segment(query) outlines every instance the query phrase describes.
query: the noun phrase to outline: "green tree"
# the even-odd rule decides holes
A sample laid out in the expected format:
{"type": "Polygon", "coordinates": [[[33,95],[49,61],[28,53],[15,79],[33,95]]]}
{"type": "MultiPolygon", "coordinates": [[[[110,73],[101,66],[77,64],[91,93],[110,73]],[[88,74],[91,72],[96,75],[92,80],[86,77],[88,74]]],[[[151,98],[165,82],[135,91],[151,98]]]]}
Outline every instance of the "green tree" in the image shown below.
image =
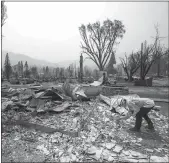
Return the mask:
{"type": "Polygon", "coordinates": [[[28,64],[26,60],[24,67],[25,71],[24,72],[26,78],[29,77],[30,74],[28,64]]]}
{"type": "Polygon", "coordinates": [[[64,68],[60,68],[59,76],[62,80],[64,78],[65,74],[65,69],[64,68]]]}
{"type": "Polygon", "coordinates": [[[36,66],[30,68],[32,69],[30,70],[32,75],[33,75],[34,78],[37,78],[38,74],[38,71],[36,66]]]}
{"type": "Polygon", "coordinates": [[[47,67],[46,65],[46,70],[45,71],[48,76],[49,70],[48,65],[47,67]]]}
{"type": "Polygon", "coordinates": [[[73,64],[70,64],[68,68],[68,73],[69,77],[73,77],[74,71],[74,69],[73,64]]]}
{"type": "Polygon", "coordinates": [[[99,71],[100,70],[94,69],[92,73],[92,77],[93,76],[95,80],[98,80],[100,76],[99,71]]]}
{"type": "Polygon", "coordinates": [[[59,72],[60,70],[58,66],[55,70],[55,75],[58,79],[59,77],[59,72]]]}
{"type": "Polygon", "coordinates": [[[7,52],[5,59],[4,68],[5,75],[8,81],[9,81],[10,76],[12,72],[12,68],[10,62],[9,56],[7,52]]]}
{"type": "Polygon", "coordinates": [[[80,33],[82,40],[81,46],[83,53],[87,54],[92,61],[97,65],[100,71],[103,71],[111,56],[114,55],[114,46],[120,42],[118,42],[116,41],[120,38],[122,38],[125,32],[124,26],[121,21],[117,20],[112,21],[109,19],[108,19],[104,21],[102,25],[101,24],[99,21],[95,23],[86,25],[86,26],[82,24],[79,28],[80,33]]]}
{"type": "Polygon", "coordinates": [[[20,65],[20,71],[22,78],[23,76],[23,62],[21,60],[20,65]]]}
{"type": "Polygon", "coordinates": [[[21,66],[20,61],[18,62],[17,71],[19,76],[20,76],[21,68],[21,66]]]}
{"type": "Polygon", "coordinates": [[[116,61],[114,53],[112,53],[112,54],[109,61],[107,68],[107,73],[110,74],[115,74],[116,73],[116,69],[114,68],[114,64],[116,64],[116,61]]]}
{"type": "Polygon", "coordinates": [[[88,66],[84,66],[84,76],[87,77],[91,77],[92,73],[92,71],[88,66]]]}

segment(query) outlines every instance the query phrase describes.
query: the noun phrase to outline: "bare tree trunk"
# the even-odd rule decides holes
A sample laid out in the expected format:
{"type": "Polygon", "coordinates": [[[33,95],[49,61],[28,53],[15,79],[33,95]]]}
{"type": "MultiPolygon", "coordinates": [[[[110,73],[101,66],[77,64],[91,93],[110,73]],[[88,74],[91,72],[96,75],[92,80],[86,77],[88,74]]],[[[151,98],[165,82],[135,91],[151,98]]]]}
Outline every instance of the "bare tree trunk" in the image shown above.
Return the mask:
{"type": "Polygon", "coordinates": [[[157,62],[158,62],[157,65],[157,76],[160,77],[160,66],[161,68],[160,63],[160,57],[157,62]]]}
{"type": "Polygon", "coordinates": [[[143,43],[141,43],[141,58],[140,71],[140,77],[143,81],[144,80],[143,73],[143,43]]]}
{"type": "Polygon", "coordinates": [[[131,82],[133,81],[133,75],[131,71],[129,74],[128,80],[131,82]]]}

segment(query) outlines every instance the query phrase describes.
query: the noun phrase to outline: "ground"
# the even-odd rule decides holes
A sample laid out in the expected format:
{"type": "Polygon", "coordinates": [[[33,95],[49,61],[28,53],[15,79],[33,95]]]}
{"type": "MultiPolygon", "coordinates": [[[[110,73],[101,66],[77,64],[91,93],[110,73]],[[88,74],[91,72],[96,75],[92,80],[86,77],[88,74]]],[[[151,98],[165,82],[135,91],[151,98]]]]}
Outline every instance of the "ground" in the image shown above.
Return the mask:
{"type": "MultiPolygon", "coordinates": [[[[168,131],[168,103],[164,102],[156,102],[156,104],[162,106],[161,112],[152,111],[150,116],[154,123],[155,131],[150,131],[145,128],[146,124],[143,119],[142,132],[138,133],[129,132],[129,128],[134,126],[134,117],[126,121],[122,121],[118,125],[110,116],[110,112],[107,106],[99,101],[95,101],[78,103],[79,107],[60,114],[46,114],[33,117],[27,112],[22,111],[18,112],[12,110],[7,113],[11,119],[15,119],[19,115],[30,122],[54,128],[59,127],[76,132],[81,128],[80,122],[87,117],[89,117],[87,124],[79,133],[79,137],[73,138],[73,137],[56,132],[52,134],[41,132],[33,129],[29,129],[18,126],[6,126],[5,131],[2,135],[2,162],[17,161],[25,162],[32,161],[36,162],[53,161],[61,162],[78,161],[110,161],[145,162],[153,162],[161,160],[163,162],[167,162],[168,146],[169,142],[168,131]]],[[[130,84],[126,84],[129,88],[130,93],[135,93],[143,97],[167,99],[168,95],[168,87],[136,87],[129,83],[130,84]]],[[[47,88],[56,85],[52,83],[43,83],[43,86],[47,88]]],[[[24,87],[22,86],[13,86],[16,87],[24,87]]]]}

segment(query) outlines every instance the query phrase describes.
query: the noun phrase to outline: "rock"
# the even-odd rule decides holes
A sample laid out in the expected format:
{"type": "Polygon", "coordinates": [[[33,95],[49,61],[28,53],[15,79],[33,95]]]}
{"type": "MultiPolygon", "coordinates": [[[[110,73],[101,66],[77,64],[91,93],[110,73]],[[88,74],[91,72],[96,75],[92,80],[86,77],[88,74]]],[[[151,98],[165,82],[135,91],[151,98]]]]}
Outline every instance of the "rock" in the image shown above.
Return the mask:
{"type": "Polygon", "coordinates": [[[11,99],[11,101],[15,102],[19,100],[17,96],[13,96],[11,99]]]}
{"type": "Polygon", "coordinates": [[[8,102],[3,102],[1,107],[3,108],[1,108],[3,112],[4,111],[7,109],[11,109],[10,108],[13,103],[13,101],[6,101],[8,102]]]}
{"type": "Polygon", "coordinates": [[[35,108],[27,107],[26,110],[33,112],[36,110],[35,108]]]}
{"type": "Polygon", "coordinates": [[[124,148],[118,145],[117,144],[113,150],[114,152],[118,153],[124,148]]]}
{"type": "Polygon", "coordinates": [[[77,159],[76,155],[72,154],[71,154],[70,158],[71,156],[71,161],[73,161],[73,162],[77,160],[77,159]]]}
{"type": "Polygon", "coordinates": [[[114,157],[110,156],[109,155],[108,161],[114,161],[114,157]]]}
{"type": "Polygon", "coordinates": [[[93,146],[93,147],[88,148],[88,151],[87,149],[86,154],[91,155],[95,155],[96,153],[97,148],[93,146]]]}
{"type": "Polygon", "coordinates": [[[134,157],[146,157],[146,156],[138,152],[130,150],[131,155],[134,157]]]}
{"type": "Polygon", "coordinates": [[[141,138],[138,138],[137,141],[140,142],[144,139],[141,138]]]}
{"type": "Polygon", "coordinates": [[[9,88],[8,92],[11,93],[15,91],[16,91],[16,89],[10,88],[9,88]]]}
{"type": "Polygon", "coordinates": [[[154,150],[150,149],[146,149],[146,151],[153,153],[154,150]]]}
{"type": "Polygon", "coordinates": [[[56,112],[61,112],[70,107],[71,105],[70,106],[69,102],[64,102],[64,103],[56,107],[55,107],[49,109],[56,112]]]}
{"type": "Polygon", "coordinates": [[[130,156],[130,151],[127,151],[123,150],[122,153],[127,156],[130,156]]]}
{"type": "Polygon", "coordinates": [[[96,150],[96,152],[95,156],[97,160],[99,160],[101,156],[103,149],[103,148],[96,150]]]}
{"type": "Polygon", "coordinates": [[[62,151],[61,149],[59,152],[59,157],[64,153],[63,149],[62,151]]]}
{"type": "Polygon", "coordinates": [[[115,145],[115,143],[106,143],[104,146],[109,150],[113,148],[115,145]]]}
{"type": "Polygon", "coordinates": [[[108,160],[111,155],[111,152],[105,149],[104,149],[102,153],[103,157],[103,159],[108,160]]]}
{"type": "Polygon", "coordinates": [[[117,157],[117,153],[116,153],[112,151],[111,152],[111,156],[113,157],[117,157]]]}
{"type": "Polygon", "coordinates": [[[20,95],[20,99],[24,101],[25,100],[31,100],[32,96],[33,95],[24,95],[20,94],[19,97],[20,95]]]}
{"type": "Polygon", "coordinates": [[[67,151],[68,153],[72,153],[73,147],[72,145],[67,151]]]}
{"type": "Polygon", "coordinates": [[[37,149],[41,151],[46,155],[48,155],[50,153],[44,145],[43,143],[42,145],[38,145],[37,148],[37,149]]]}
{"type": "Polygon", "coordinates": [[[64,156],[60,158],[60,162],[70,162],[71,160],[72,159],[68,156],[64,156]]]}
{"type": "Polygon", "coordinates": [[[168,159],[166,155],[165,157],[151,156],[150,158],[151,163],[152,162],[168,162],[169,161],[169,157],[168,159]]]}
{"type": "Polygon", "coordinates": [[[134,158],[130,158],[124,157],[125,158],[121,158],[119,159],[123,162],[139,162],[139,160],[134,158]]]}

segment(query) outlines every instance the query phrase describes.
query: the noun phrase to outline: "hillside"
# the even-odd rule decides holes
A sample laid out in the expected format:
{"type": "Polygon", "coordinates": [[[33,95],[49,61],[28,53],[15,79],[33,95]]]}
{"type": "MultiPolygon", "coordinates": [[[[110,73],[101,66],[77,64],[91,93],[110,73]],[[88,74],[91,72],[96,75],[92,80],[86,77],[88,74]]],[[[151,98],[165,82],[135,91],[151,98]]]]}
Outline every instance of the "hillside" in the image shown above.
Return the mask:
{"type": "MultiPolygon", "coordinates": [[[[67,60],[56,63],[52,63],[44,60],[39,60],[28,56],[23,54],[19,54],[11,52],[6,51],[2,51],[2,65],[4,65],[5,57],[7,52],[9,54],[9,58],[10,58],[11,65],[16,65],[19,61],[23,61],[23,64],[26,60],[27,61],[29,66],[33,66],[35,65],[39,67],[47,66],[52,67],[65,67],[65,68],[69,66],[69,65],[73,63],[74,65],[76,62],[76,67],[80,66],[79,65],[79,61],[77,60],[67,60]]],[[[84,65],[85,66],[87,66],[91,68],[92,69],[93,69],[97,68],[95,64],[94,65],[93,61],[89,60],[85,60],[84,65]]]]}
{"type": "Polygon", "coordinates": [[[15,65],[16,64],[20,61],[23,61],[23,64],[26,60],[27,61],[29,66],[33,66],[35,65],[39,67],[46,66],[52,67],[56,67],[57,65],[56,63],[52,63],[47,61],[35,59],[26,55],[22,54],[17,54],[12,52],[2,51],[1,56],[2,54],[2,65],[4,65],[5,57],[7,52],[9,54],[9,58],[10,58],[11,65],[15,65]]]}

